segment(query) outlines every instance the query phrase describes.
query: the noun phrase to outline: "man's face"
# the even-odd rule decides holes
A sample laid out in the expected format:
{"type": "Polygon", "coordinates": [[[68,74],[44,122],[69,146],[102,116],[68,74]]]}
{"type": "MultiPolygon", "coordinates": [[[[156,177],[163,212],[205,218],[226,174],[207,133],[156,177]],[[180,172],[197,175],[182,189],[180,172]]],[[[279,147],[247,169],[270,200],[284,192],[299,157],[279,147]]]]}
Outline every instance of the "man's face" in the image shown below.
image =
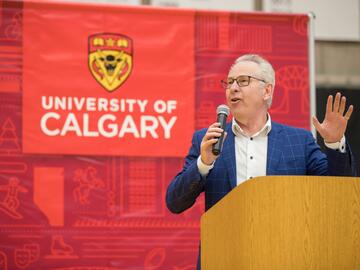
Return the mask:
{"type": "MultiPolygon", "coordinates": [[[[249,85],[245,86],[239,86],[236,81],[229,85],[226,91],[226,97],[228,105],[230,109],[236,120],[240,121],[255,117],[259,114],[267,110],[266,100],[268,97],[267,91],[265,89],[266,83],[259,80],[265,80],[261,75],[260,68],[256,63],[247,61],[245,62],[240,62],[231,68],[228,75],[228,79],[231,78],[235,79],[243,75],[251,76],[256,78],[252,78],[248,81],[249,85]]],[[[245,84],[247,84],[245,79],[245,84]]]]}

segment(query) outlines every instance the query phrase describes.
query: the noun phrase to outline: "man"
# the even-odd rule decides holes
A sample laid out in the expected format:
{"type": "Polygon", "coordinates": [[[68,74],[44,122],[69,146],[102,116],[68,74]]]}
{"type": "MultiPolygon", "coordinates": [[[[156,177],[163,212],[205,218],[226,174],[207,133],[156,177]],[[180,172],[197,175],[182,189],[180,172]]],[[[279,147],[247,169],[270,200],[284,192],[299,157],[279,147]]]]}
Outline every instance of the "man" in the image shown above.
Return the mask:
{"type": "Polygon", "coordinates": [[[227,79],[222,81],[226,94],[226,100],[233,116],[232,122],[227,124],[224,132],[226,136],[221,155],[215,156],[212,152],[212,147],[221,135],[223,131],[218,123],[214,123],[208,128],[195,132],[192,141],[192,145],[187,156],[182,171],[172,180],[167,189],[166,200],[167,206],[172,213],[180,213],[193,205],[201,192],[205,191],[205,209],[209,209],[235,187],[248,179],[258,176],[271,175],[330,175],[337,176],[344,175],[348,176],[355,175],[355,168],[354,159],[344,136],[347,124],[353,110],[352,104],[345,113],[346,98],[337,92],[334,101],[332,96],[328,96],[325,119],[321,124],[314,116],[313,123],[316,129],[324,140],[326,147],[324,154],[309,131],[272,122],[268,110],[271,105],[275,83],[275,73],[270,63],[260,56],[248,54],[238,58],[229,70],[227,79]]]}

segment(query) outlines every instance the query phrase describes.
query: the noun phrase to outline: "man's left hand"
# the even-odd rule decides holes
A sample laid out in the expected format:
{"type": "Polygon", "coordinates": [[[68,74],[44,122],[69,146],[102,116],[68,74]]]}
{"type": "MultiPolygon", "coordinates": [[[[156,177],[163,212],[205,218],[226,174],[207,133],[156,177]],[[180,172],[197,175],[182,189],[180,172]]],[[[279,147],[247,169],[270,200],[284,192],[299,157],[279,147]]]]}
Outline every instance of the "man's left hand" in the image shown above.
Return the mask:
{"type": "Polygon", "coordinates": [[[341,95],[339,92],[335,95],[335,99],[333,103],[333,96],[330,94],[327,101],[325,117],[322,123],[319,122],[316,116],[313,116],[313,124],[319,133],[326,143],[330,143],[339,142],[343,136],[345,132],[347,125],[349,119],[353,111],[353,105],[350,105],[347,111],[344,116],[346,101],[346,97],[341,95]]]}

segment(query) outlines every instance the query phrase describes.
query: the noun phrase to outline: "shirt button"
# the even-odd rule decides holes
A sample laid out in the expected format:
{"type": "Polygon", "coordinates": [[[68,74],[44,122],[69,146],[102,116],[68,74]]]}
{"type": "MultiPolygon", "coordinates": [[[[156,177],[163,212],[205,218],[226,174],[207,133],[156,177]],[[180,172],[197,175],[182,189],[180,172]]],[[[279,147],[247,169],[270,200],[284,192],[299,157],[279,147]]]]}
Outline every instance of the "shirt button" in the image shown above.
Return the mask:
{"type": "Polygon", "coordinates": [[[253,139],[251,136],[250,140],[252,141],[253,139]]]}
{"type": "Polygon", "coordinates": [[[250,159],[253,159],[253,156],[250,156],[250,159]]]}

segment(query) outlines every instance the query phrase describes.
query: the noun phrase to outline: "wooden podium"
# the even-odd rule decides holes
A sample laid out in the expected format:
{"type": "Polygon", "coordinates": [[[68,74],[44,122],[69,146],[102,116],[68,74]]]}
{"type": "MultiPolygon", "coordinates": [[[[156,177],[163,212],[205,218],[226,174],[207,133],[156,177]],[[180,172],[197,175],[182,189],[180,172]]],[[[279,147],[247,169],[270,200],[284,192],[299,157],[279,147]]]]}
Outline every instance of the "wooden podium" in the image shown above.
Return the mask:
{"type": "Polygon", "coordinates": [[[266,176],[247,181],[237,187],[204,214],[201,219],[201,270],[280,270],[285,269],[298,270],[351,270],[360,269],[360,178],[341,177],[295,176],[266,176]]]}

